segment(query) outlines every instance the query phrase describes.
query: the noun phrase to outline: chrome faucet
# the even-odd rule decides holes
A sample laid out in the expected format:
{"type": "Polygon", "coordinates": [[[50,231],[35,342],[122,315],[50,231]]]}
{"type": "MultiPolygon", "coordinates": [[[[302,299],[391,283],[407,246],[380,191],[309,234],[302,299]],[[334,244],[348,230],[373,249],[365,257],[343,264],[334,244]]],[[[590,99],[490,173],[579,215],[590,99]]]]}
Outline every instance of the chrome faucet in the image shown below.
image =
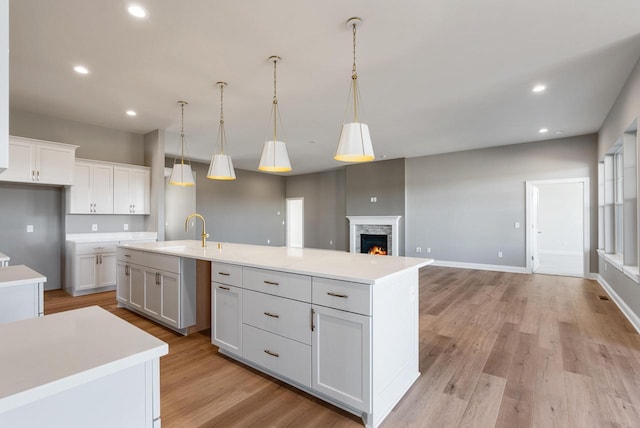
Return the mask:
{"type": "Polygon", "coordinates": [[[202,242],[202,247],[206,247],[206,240],[209,236],[209,235],[206,231],[206,221],[203,216],[197,213],[193,213],[188,216],[185,221],[185,232],[189,232],[189,222],[191,218],[196,217],[201,219],[203,224],[203,228],[201,236],[202,242]]]}

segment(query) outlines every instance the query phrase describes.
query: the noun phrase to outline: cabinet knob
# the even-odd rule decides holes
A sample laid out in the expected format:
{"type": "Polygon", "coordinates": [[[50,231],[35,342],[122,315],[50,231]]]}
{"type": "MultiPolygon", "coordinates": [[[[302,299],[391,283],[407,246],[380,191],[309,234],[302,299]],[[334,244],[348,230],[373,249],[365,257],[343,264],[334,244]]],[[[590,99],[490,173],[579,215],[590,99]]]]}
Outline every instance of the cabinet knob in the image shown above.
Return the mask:
{"type": "Polygon", "coordinates": [[[279,354],[271,351],[267,349],[266,349],[263,351],[267,354],[277,358],[279,357],[279,354]]]}

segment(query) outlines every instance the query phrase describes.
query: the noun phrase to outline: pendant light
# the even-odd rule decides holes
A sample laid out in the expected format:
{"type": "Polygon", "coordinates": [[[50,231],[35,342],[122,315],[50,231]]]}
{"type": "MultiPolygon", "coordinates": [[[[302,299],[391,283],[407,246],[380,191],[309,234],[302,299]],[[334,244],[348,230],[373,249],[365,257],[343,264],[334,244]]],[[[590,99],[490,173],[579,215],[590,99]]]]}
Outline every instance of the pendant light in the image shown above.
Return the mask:
{"type": "Polygon", "coordinates": [[[185,161],[184,155],[185,151],[184,126],[184,106],[188,104],[186,101],[177,101],[181,108],[181,118],[180,151],[180,161],[178,164],[178,156],[174,157],[174,162],[169,184],[180,186],[193,186],[195,183],[193,177],[191,166],[189,160],[185,161]]]}
{"type": "Polygon", "coordinates": [[[217,138],[219,142],[219,153],[213,153],[207,177],[208,179],[223,180],[235,180],[236,177],[231,157],[228,155],[224,154],[224,147],[226,143],[226,134],[224,126],[223,107],[223,97],[224,87],[228,84],[225,82],[217,82],[217,84],[220,88],[220,104],[221,104],[218,136],[217,138]]]}
{"type": "Polygon", "coordinates": [[[353,61],[351,82],[351,86],[347,100],[347,105],[349,105],[349,98],[353,97],[353,122],[349,123],[343,123],[337,150],[334,159],[346,162],[367,162],[375,159],[374,153],[368,126],[360,122],[358,117],[360,100],[360,96],[358,84],[356,68],[356,32],[357,28],[362,22],[361,18],[354,17],[347,20],[347,26],[352,29],[353,39],[353,61]]]}
{"type": "Polygon", "coordinates": [[[274,91],[271,114],[273,118],[273,139],[264,143],[262,154],[259,166],[259,170],[269,172],[288,172],[292,170],[285,142],[277,140],[277,125],[279,109],[277,98],[277,81],[276,68],[277,62],[282,60],[279,56],[271,56],[268,60],[273,63],[274,69],[274,91]]]}

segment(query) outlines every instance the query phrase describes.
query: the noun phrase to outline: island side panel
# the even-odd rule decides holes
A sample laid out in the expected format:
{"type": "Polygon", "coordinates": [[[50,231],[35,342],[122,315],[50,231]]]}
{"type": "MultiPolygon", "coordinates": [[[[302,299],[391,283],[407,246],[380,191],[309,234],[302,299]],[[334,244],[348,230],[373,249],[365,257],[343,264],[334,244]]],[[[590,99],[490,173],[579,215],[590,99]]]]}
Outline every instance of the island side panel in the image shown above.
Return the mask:
{"type": "Polygon", "coordinates": [[[373,324],[372,328],[373,388],[373,420],[366,425],[378,426],[419,377],[419,342],[418,327],[419,319],[418,268],[410,268],[377,281],[373,286],[373,324]]]}
{"type": "Polygon", "coordinates": [[[190,334],[211,328],[211,262],[207,260],[196,260],[196,324],[190,327],[188,333],[190,334]]]}

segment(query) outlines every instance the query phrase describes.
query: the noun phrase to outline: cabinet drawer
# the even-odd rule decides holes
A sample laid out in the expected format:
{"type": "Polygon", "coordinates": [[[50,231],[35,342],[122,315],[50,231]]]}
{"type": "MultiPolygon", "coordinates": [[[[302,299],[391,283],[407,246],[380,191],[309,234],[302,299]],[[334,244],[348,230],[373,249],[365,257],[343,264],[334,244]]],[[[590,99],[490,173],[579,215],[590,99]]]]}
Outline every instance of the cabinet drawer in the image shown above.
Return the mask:
{"type": "Polygon", "coordinates": [[[144,266],[152,270],[165,271],[175,273],[180,273],[180,257],[157,253],[140,251],[121,247],[117,247],[117,260],[127,262],[133,264],[144,266]]]}
{"type": "Polygon", "coordinates": [[[116,253],[116,247],[117,241],[113,241],[109,242],[98,242],[76,243],[75,246],[75,251],[76,255],[85,254],[91,254],[116,253]]]}
{"type": "Polygon", "coordinates": [[[311,383],[311,347],[307,345],[261,330],[245,324],[243,327],[243,357],[248,360],[305,386],[310,387],[311,383]]]}
{"type": "Polygon", "coordinates": [[[372,315],[371,304],[371,285],[323,278],[313,277],[313,291],[312,302],[315,304],[365,315],[372,315]]]}
{"type": "Polygon", "coordinates": [[[216,262],[211,262],[211,281],[239,287],[242,287],[242,267],[240,266],[216,262]]]}
{"type": "Polygon", "coordinates": [[[249,268],[245,267],[243,270],[243,288],[302,301],[307,302],[311,302],[311,277],[303,275],[286,273],[263,269],[249,268]]]}
{"type": "Polygon", "coordinates": [[[310,345],[311,343],[311,304],[256,292],[244,289],[243,292],[243,323],[310,345]]]}

